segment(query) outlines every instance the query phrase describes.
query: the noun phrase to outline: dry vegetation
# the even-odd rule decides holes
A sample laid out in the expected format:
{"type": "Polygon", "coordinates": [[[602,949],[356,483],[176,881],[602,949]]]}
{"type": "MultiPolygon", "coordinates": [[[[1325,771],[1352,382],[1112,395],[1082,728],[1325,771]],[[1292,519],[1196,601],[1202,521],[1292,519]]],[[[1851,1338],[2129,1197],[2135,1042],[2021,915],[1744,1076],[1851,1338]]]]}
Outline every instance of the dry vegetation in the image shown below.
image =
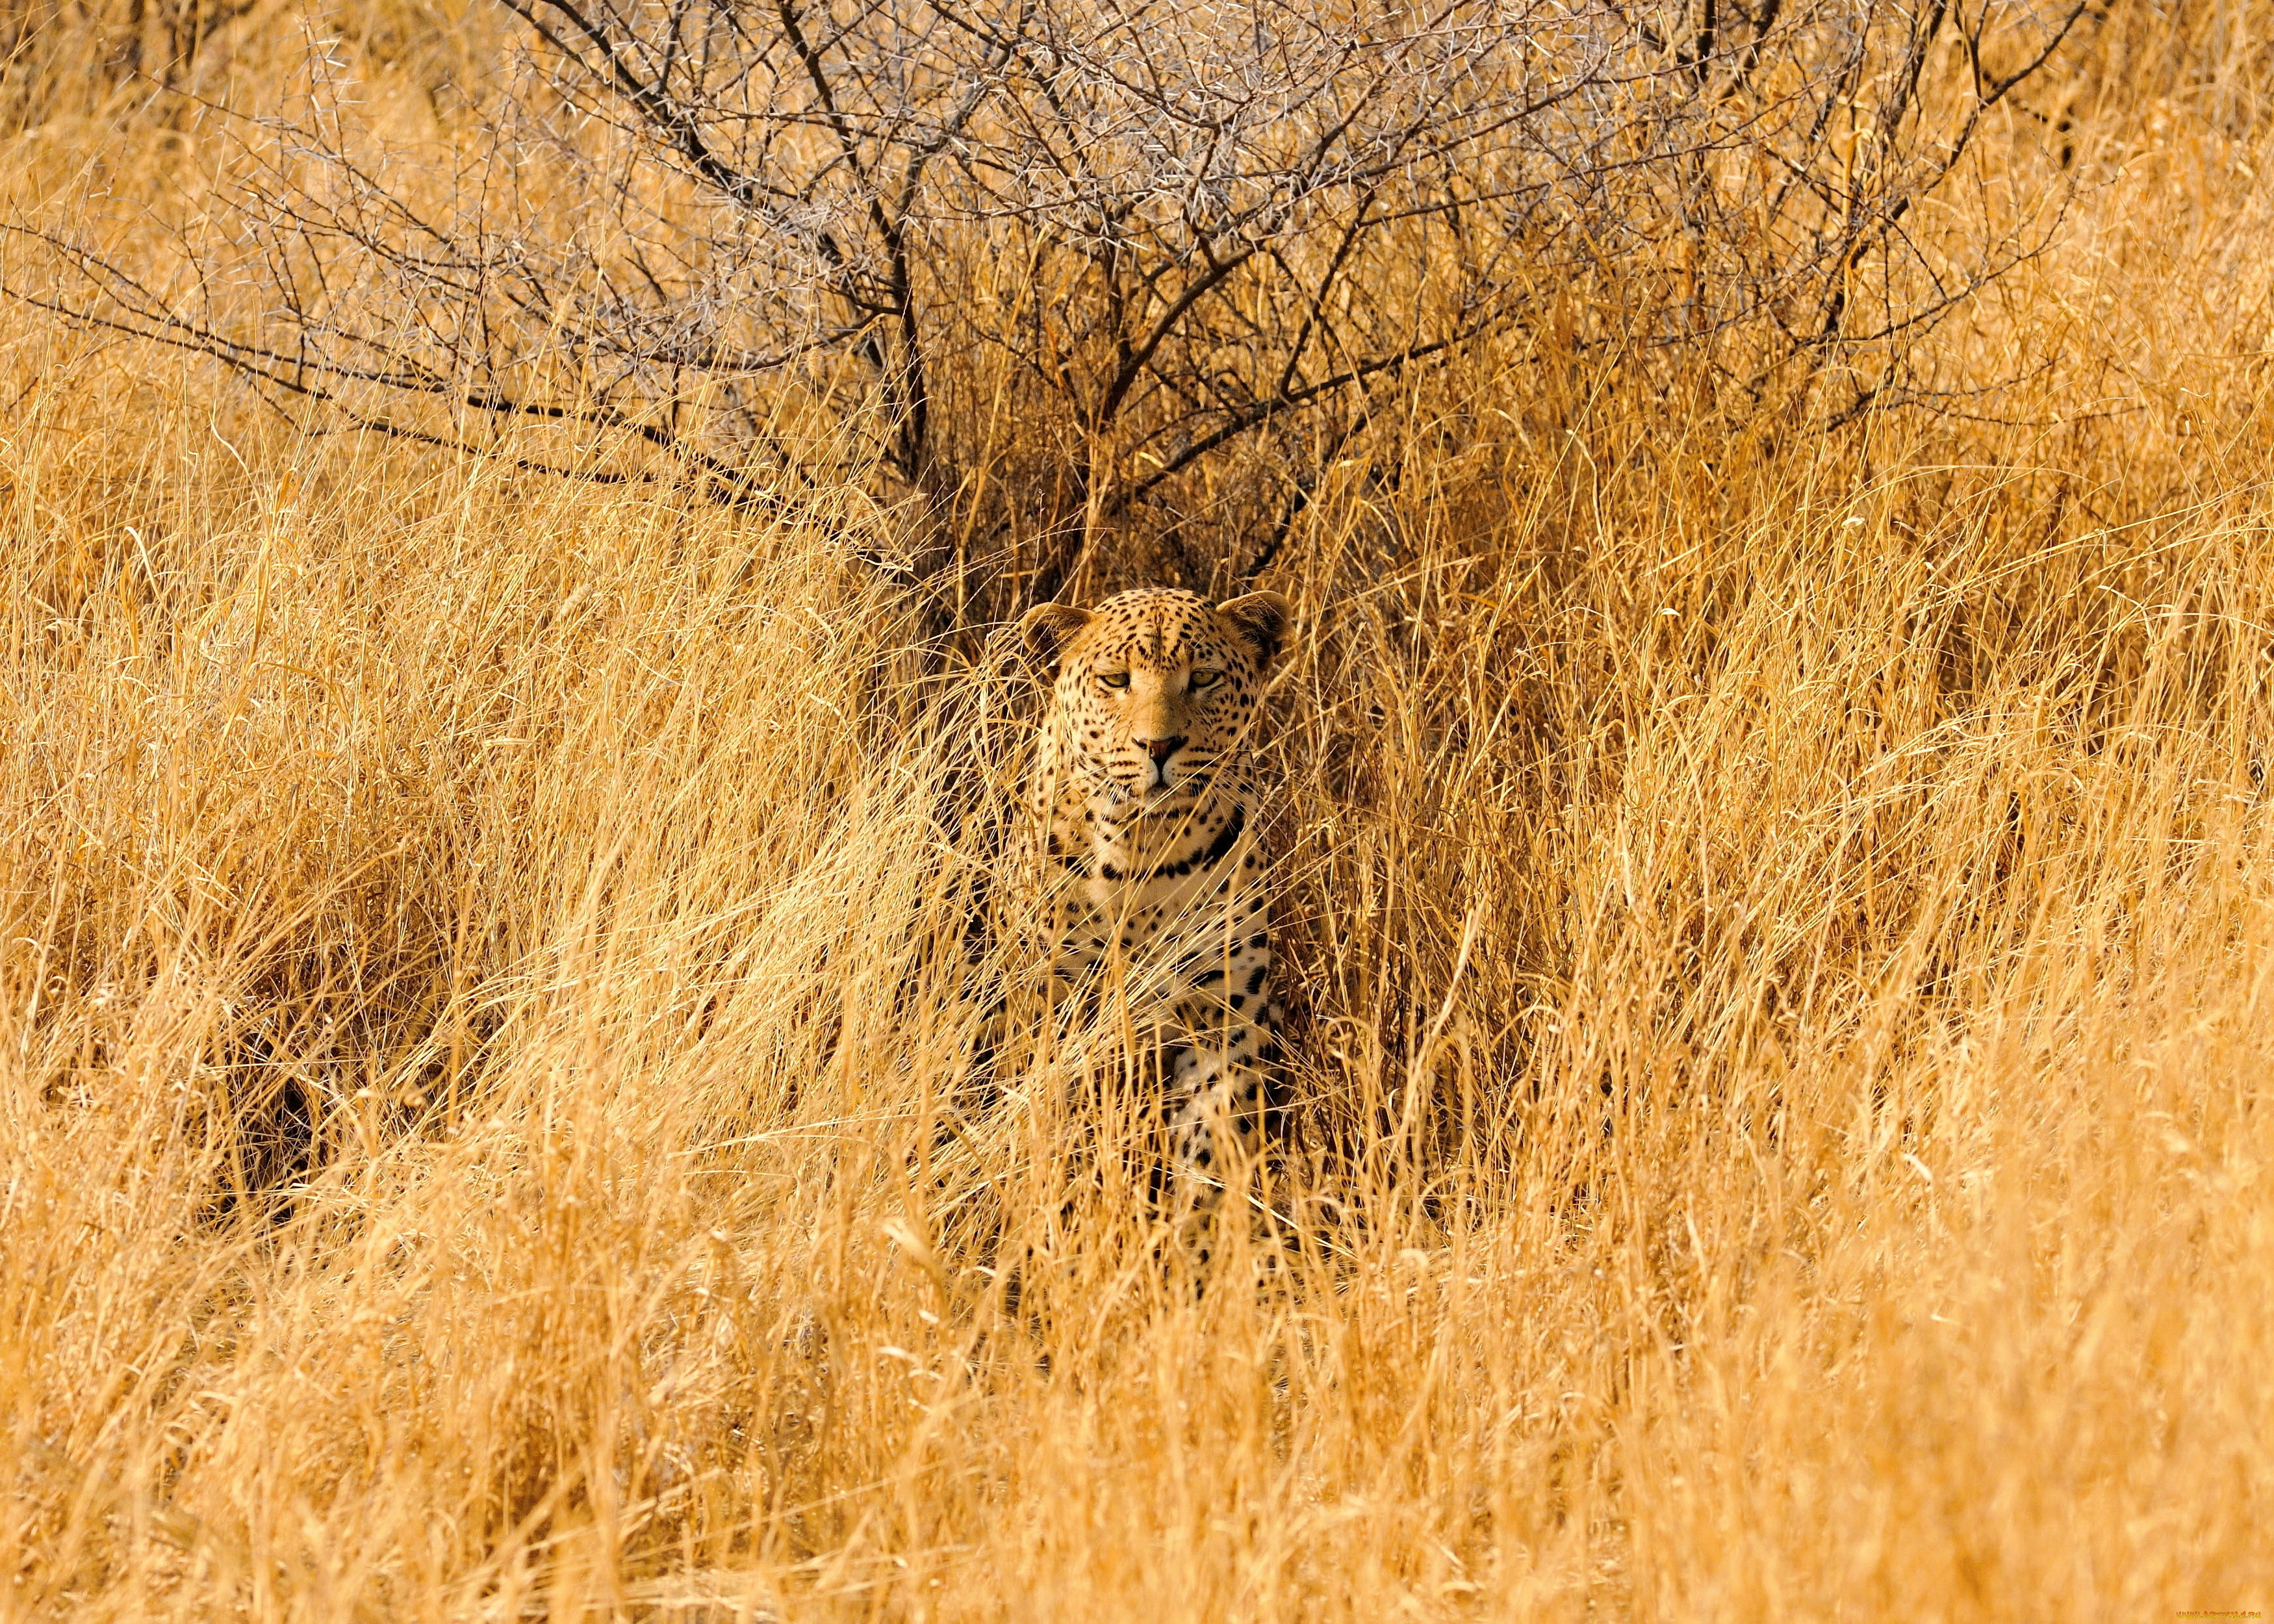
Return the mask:
{"type": "MultiPolygon", "coordinates": [[[[1821,429],[1830,390],[1749,397],[1697,352],[1622,348],[1621,282],[1583,278],[1445,363],[1387,380],[1305,491],[1264,579],[1296,599],[1307,635],[1278,685],[1268,761],[1284,783],[1283,929],[1301,979],[1290,1133],[1268,1199],[1296,1229],[1233,1251],[1198,1299],[1156,1265],[1128,1163],[1072,1164],[1086,1092],[1047,1041],[972,1067],[989,1002],[1025,967],[967,929],[1027,699],[976,656],[983,627],[885,570],[922,504],[874,483],[762,512],[676,484],[592,485],[380,434],[305,434],[201,358],[4,306],[4,750],[0,783],[0,1615],[30,1618],[2164,1618],[2274,1597],[2274,838],[2267,800],[2274,373],[2274,19],[2254,4],[2124,0],[2035,99],[2069,110],[2067,170],[2027,110],[2006,109],[1941,208],[1954,234],[2078,184],[2052,240],[1933,331],[1904,365],[1981,391],[1821,429]],[[990,1268],[1031,1257],[1014,1315],[990,1268]]],[[[203,102],[253,106],[288,79],[305,21],[382,135],[451,139],[435,63],[478,75],[507,23],[374,0],[364,11],[132,10],[144,54],[200,50],[155,89],[113,13],[56,12],[19,37],[3,184],[19,220],[70,219],[158,278],[235,162],[203,102]]],[[[1222,588],[1239,561],[1116,531],[1084,555],[1089,591],[1171,568],[1222,588]]],[[[973,469],[1049,464],[1065,425],[1013,410],[953,425],[973,469]]],[[[943,521],[968,562],[986,508],[975,496],[943,521]]]]}

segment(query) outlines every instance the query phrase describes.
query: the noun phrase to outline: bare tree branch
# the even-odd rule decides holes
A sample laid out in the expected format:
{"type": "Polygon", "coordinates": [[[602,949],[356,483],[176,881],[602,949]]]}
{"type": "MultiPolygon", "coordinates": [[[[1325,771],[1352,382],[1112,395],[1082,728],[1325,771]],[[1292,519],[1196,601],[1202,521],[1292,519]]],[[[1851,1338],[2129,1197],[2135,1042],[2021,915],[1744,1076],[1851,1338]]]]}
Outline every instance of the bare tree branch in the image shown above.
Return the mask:
{"type": "MultiPolygon", "coordinates": [[[[177,277],[131,276],[67,220],[20,220],[8,229],[45,257],[5,267],[5,289],[81,324],[207,355],[323,423],[440,446],[495,447],[502,423],[561,436],[559,452],[506,447],[534,471],[689,481],[719,501],[795,482],[859,479],[999,538],[1027,561],[984,605],[1065,580],[1096,534],[1215,489],[1239,446],[1270,447],[1281,489],[1314,489],[1316,457],[1357,432],[1370,388],[1529,323],[1582,287],[1617,311],[1616,340],[1641,357],[1699,345],[1752,398],[1796,399],[1836,374],[1851,383],[1830,421],[1922,395],[1902,362],[1934,324],[2043,244],[2050,214],[1980,220],[1971,237],[1920,230],[2014,91],[2046,72],[2087,11],[2083,0],[2023,0],[1974,11],[1946,0],[1909,12],[1876,0],[1371,0],[1324,11],[1303,0],[1177,11],[1137,0],[496,0],[516,21],[520,54],[462,94],[461,124],[418,153],[362,124],[320,50],[301,113],[237,123],[242,184],[179,229],[177,277]]],[[[1258,496],[1249,513],[1276,556],[1299,508],[1258,496]]],[[[940,529],[915,549],[918,576],[940,569],[952,553],[940,529]]]]}

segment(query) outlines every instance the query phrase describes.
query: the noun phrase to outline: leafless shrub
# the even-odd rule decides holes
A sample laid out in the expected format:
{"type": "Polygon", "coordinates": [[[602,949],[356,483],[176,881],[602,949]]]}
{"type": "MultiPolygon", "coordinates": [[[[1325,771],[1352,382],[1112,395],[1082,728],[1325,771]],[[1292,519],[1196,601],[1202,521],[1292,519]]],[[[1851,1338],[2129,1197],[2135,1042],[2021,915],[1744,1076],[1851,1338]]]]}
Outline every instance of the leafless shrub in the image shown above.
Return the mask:
{"type": "Polygon", "coordinates": [[[1940,387],[1908,362],[1924,330],[2045,238],[2044,200],[1977,199],[1962,229],[1924,221],[2001,109],[2021,124],[2051,116],[2017,104],[2084,15],[2082,3],[1896,7],[1856,0],[1445,0],[1433,6],[1036,0],[500,0],[519,19],[515,61],[462,96],[434,139],[410,145],[358,122],[353,88],[316,49],[305,98],[247,122],[240,184],[183,229],[177,270],[155,281],[53,219],[16,222],[50,252],[39,270],[10,267],[9,290],[78,320],[212,355],[311,427],[350,425],[445,445],[485,446],[589,480],[683,478],[715,500],[778,503],[855,473],[910,515],[907,554],[878,562],[929,582],[958,559],[990,560],[990,603],[1060,590],[1103,533],[1209,538],[1213,574],[1254,574],[1312,487],[1399,380],[1475,343],[1552,321],[1641,365],[1674,346],[1710,346],[1724,380],[1748,406],[1808,401],[1834,420],[1940,387]]]}

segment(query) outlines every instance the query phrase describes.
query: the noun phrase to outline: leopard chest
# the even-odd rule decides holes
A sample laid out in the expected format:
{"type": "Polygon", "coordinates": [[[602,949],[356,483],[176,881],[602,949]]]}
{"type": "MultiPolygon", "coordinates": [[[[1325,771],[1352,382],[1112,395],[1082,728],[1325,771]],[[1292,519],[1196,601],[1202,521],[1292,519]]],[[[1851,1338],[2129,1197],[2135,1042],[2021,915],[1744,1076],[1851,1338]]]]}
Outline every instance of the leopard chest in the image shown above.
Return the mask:
{"type": "Polygon", "coordinates": [[[1127,829],[1093,818],[1056,830],[1056,846],[1073,859],[1076,883],[1065,891],[1058,921],[1060,951],[1086,964],[1118,959],[1135,972],[1150,1001],[1180,1003],[1196,996],[1211,1002],[1236,996],[1235,1011],[1256,996],[1269,960],[1266,872],[1244,799],[1204,810],[1178,827],[1127,829]]]}

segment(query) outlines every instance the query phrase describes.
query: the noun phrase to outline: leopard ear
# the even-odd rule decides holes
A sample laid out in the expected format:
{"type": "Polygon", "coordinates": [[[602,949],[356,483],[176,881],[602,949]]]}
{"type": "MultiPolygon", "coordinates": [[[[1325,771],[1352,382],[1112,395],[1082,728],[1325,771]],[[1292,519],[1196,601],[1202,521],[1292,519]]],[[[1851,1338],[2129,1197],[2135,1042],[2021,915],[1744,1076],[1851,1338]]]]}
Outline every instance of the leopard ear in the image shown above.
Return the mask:
{"type": "Polygon", "coordinates": [[[1032,658],[1048,673],[1055,673],[1067,644],[1093,618],[1090,611],[1056,603],[1044,603],[1030,608],[1018,622],[1018,635],[1032,658]]]}
{"type": "Polygon", "coordinates": [[[1255,650],[1260,669],[1268,669],[1283,649],[1292,614],[1287,599],[1276,591],[1260,591],[1231,599],[1217,605],[1217,612],[1233,623],[1255,650]]]}

